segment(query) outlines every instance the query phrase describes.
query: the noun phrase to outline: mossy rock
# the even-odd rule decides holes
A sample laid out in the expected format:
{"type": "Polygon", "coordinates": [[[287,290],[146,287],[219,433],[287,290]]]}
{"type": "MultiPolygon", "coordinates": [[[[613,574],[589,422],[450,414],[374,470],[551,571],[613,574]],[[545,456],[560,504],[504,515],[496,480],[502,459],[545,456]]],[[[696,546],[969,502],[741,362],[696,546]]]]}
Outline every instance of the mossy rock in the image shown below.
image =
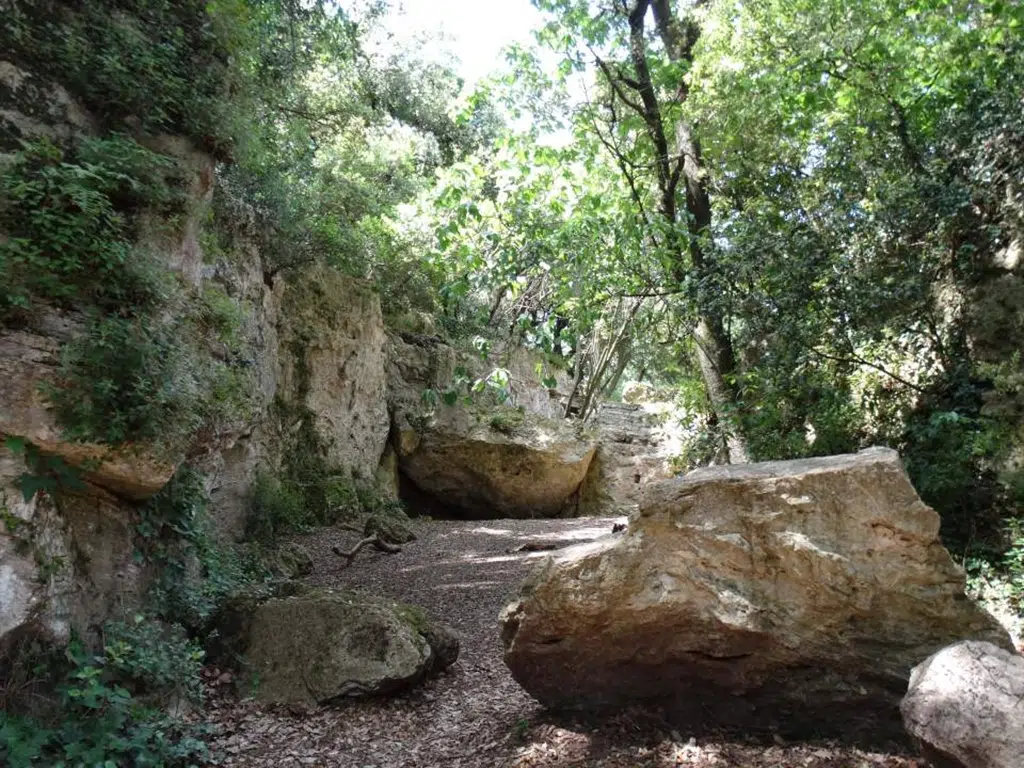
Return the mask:
{"type": "Polygon", "coordinates": [[[490,416],[489,422],[490,428],[504,434],[512,434],[525,423],[525,412],[523,408],[518,408],[507,406],[499,406],[494,409],[490,416]]]}
{"type": "Polygon", "coordinates": [[[417,538],[415,534],[407,524],[407,520],[402,519],[395,515],[388,515],[374,514],[368,517],[364,525],[364,535],[368,537],[376,535],[382,540],[392,544],[403,544],[413,541],[417,538]]]}
{"type": "Polygon", "coordinates": [[[303,577],[312,573],[314,565],[312,558],[305,548],[294,542],[284,542],[273,551],[268,559],[268,565],[272,574],[279,579],[289,580],[303,577]]]}
{"type": "Polygon", "coordinates": [[[255,695],[259,700],[292,705],[325,704],[346,698],[395,694],[452,665],[458,657],[459,640],[452,630],[431,620],[422,609],[359,593],[304,588],[291,597],[275,597],[256,604],[237,602],[225,618],[231,621],[226,629],[237,637],[232,649],[238,652],[247,671],[259,682],[255,695]]]}

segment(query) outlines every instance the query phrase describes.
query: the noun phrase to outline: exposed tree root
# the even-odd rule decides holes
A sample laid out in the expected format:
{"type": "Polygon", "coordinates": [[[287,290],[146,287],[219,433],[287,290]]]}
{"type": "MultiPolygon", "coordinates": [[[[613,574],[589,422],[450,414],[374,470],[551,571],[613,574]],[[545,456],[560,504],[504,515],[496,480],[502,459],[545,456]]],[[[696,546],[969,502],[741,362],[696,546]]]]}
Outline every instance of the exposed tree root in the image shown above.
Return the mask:
{"type": "Polygon", "coordinates": [[[361,539],[356,545],[349,550],[344,550],[339,546],[332,547],[332,551],[338,556],[346,558],[347,562],[346,565],[351,565],[352,561],[359,552],[365,547],[371,545],[378,550],[386,553],[393,554],[401,552],[401,546],[382,540],[379,535],[375,534],[361,539]]]}

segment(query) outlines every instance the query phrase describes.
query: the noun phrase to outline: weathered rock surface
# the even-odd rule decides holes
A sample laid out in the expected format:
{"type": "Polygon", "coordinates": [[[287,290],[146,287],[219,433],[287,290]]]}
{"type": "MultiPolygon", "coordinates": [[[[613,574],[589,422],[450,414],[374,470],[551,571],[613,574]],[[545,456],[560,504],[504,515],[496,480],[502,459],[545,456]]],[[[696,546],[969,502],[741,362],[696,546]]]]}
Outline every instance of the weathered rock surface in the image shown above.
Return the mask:
{"type": "Polygon", "coordinates": [[[964,576],[938,541],[939,517],[917,497],[894,450],[873,449],[854,455],[698,470],[683,478],[653,484],[626,534],[563,551],[540,567],[525,583],[521,597],[502,612],[506,662],[520,685],[549,707],[600,710],[638,702],[665,706],[673,719],[710,721],[726,725],[850,731],[854,723],[875,712],[891,726],[912,667],[943,646],[964,638],[986,639],[1008,648],[1009,637],[993,618],[963,597],[964,576]]]}
{"type": "Polygon", "coordinates": [[[446,408],[412,424],[405,418],[404,428],[397,429],[395,443],[400,471],[420,489],[441,502],[454,513],[475,519],[549,517],[575,510],[576,495],[585,476],[596,447],[596,438],[574,423],[517,411],[513,419],[507,410],[483,412],[468,408],[446,408]]]}
{"type": "Polygon", "coordinates": [[[444,343],[439,337],[407,332],[391,334],[388,339],[387,364],[388,400],[394,410],[410,409],[414,412],[419,407],[423,390],[430,388],[441,392],[452,383],[456,368],[463,368],[471,378],[485,377],[497,367],[508,372],[510,394],[515,404],[532,413],[559,420],[563,416],[564,404],[571,382],[565,372],[548,367],[537,354],[520,347],[499,347],[492,351],[487,362],[476,355],[465,354],[444,343]],[[536,370],[539,362],[545,375],[554,379],[556,387],[546,388],[536,370]]]}
{"type": "Polygon", "coordinates": [[[161,488],[174,472],[175,464],[157,459],[143,450],[132,447],[116,450],[105,446],[65,441],[42,391],[43,384],[52,383],[59,359],[60,346],[79,330],[79,318],[67,313],[51,311],[40,315],[31,329],[0,329],[0,436],[18,436],[32,442],[47,454],[58,456],[72,466],[90,468],[82,474],[86,480],[125,498],[138,500],[148,498],[161,488]]]}
{"type": "Polygon", "coordinates": [[[599,435],[599,444],[582,490],[580,502],[581,514],[599,516],[630,514],[638,508],[644,488],[651,482],[670,478],[674,473],[671,459],[680,452],[679,426],[671,421],[676,415],[668,403],[609,403],[602,404],[597,412],[594,425],[599,435]]]}
{"type": "Polygon", "coordinates": [[[265,561],[271,572],[277,578],[287,580],[296,579],[313,573],[314,563],[308,551],[300,544],[293,542],[284,542],[276,547],[269,555],[265,557],[265,561]]]}
{"type": "Polygon", "coordinates": [[[596,447],[596,436],[563,419],[559,390],[571,386],[565,374],[551,369],[535,354],[521,348],[493,349],[489,361],[457,351],[436,337],[406,332],[390,336],[388,348],[388,399],[392,414],[391,440],[405,500],[426,513],[481,518],[550,516],[577,512],[579,491],[596,447]],[[507,372],[511,406],[488,406],[486,392],[470,405],[433,406],[422,399],[426,389],[440,394],[451,388],[458,369],[471,379],[484,378],[497,367],[507,372]],[[557,385],[547,389],[537,373],[538,362],[557,385]]]}
{"type": "Polygon", "coordinates": [[[315,414],[317,430],[327,443],[328,458],[335,466],[347,468],[362,477],[372,477],[378,465],[388,436],[390,423],[387,405],[385,371],[385,333],[378,296],[365,284],[326,268],[313,268],[280,284],[282,321],[278,330],[281,348],[290,354],[281,354],[280,391],[293,403],[307,408],[315,414]]]}
{"type": "Polygon", "coordinates": [[[931,763],[939,768],[1018,768],[1024,764],[1024,658],[986,642],[966,641],[945,648],[930,657],[914,669],[907,694],[900,706],[904,725],[931,763]]]}
{"type": "Polygon", "coordinates": [[[410,687],[432,673],[443,670],[456,661],[458,654],[458,639],[451,630],[430,621],[420,609],[353,593],[318,590],[291,597],[270,599],[257,607],[245,624],[244,655],[246,666],[260,677],[256,696],[263,701],[293,704],[321,704],[343,698],[389,694],[410,687]]]}
{"type": "Polygon", "coordinates": [[[25,470],[22,461],[0,446],[0,507],[6,514],[0,524],[0,641],[19,628],[32,625],[51,641],[63,642],[69,639],[73,627],[83,631],[100,623],[121,606],[136,604],[152,576],[151,566],[137,562],[135,540],[136,516],[121,500],[92,485],[81,494],[62,493],[56,501],[52,496],[39,494],[26,502],[14,480],[25,470]]]}

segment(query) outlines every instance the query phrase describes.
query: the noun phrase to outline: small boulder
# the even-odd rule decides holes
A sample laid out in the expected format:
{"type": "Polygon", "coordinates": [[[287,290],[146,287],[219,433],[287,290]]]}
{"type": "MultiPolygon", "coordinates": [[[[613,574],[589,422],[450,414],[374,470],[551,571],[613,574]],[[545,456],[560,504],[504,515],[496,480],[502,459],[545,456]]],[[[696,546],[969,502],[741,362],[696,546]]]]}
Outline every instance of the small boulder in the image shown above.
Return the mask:
{"type": "Polygon", "coordinates": [[[927,759],[938,768],[1020,768],[1024,763],[1024,658],[986,642],[966,641],[945,648],[930,657],[914,669],[906,696],[901,705],[903,723],[927,759]]]}
{"type": "Polygon", "coordinates": [[[429,620],[423,610],[356,593],[313,590],[292,597],[270,599],[255,607],[247,621],[235,623],[247,633],[240,644],[246,668],[258,677],[257,699],[292,705],[325,704],[342,698],[392,694],[410,687],[428,675],[452,665],[458,656],[458,640],[451,631],[429,620]]]}
{"type": "Polygon", "coordinates": [[[308,551],[300,544],[293,542],[285,542],[277,547],[268,558],[268,565],[273,575],[281,579],[289,580],[298,578],[311,574],[314,568],[314,563],[308,551]]]}
{"type": "Polygon", "coordinates": [[[400,545],[416,540],[416,536],[408,524],[408,519],[394,515],[371,514],[364,524],[364,535],[368,537],[376,535],[382,540],[391,544],[400,545]]]}

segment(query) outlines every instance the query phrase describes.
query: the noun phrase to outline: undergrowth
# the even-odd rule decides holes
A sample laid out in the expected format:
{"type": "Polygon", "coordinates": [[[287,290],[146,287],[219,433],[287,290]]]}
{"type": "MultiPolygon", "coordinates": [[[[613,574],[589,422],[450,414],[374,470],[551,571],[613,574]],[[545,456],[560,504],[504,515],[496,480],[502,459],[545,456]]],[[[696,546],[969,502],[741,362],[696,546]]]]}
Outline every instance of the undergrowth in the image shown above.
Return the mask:
{"type": "Polygon", "coordinates": [[[0,241],[0,271],[6,276],[0,288],[0,326],[29,323],[41,307],[57,305],[85,311],[84,328],[64,347],[55,383],[45,389],[67,438],[108,444],[144,441],[176,453],[203,427],[215,431],[223,424],[244,420],[251,411],[252,374],[247,370],[242,328],[246,311],[219,287],[208,283],[199,295],[157,265],[155,258],[137,243],[136,219],[143,210],[169,220],[184,207],[180,171],[174,159],[154,153],[127,137],[116,135],[101,139],[87,139],[65,149],[44,138],[25,143],[0,170],[0,230],[8,235],[0,241]],[[219,360],[209,353],[212,345],[228,350],[219,360]]]}
{"type": "Polygon", "coordinates": [[[82,642],[74,640],[61,658],[41,662],[38,654],[15,661],[40,666],[57,681],[57,697],[45,706],[36,705],[35,712],[28,714],[15,705],[0,709],[0,764],[14,768],[37,766],[160,766],[178,768],[205,762],[211,755],[203,738],[209,730],[168,713],[168,708],[184,697],[199,704],[202,694],[198,674],[204,653],[176,627],[159,624],[141,615],[105,624],[101,649],[91,654],[82,642]]]}
{"type": "Polygon", "coordinates": [[[159,576],[147,595],[141,611],[104,624],[97,643],[76,638],[62,654],[28,639],[0,654],[0,726],[0,764],[14,768],[33,766],[189,766],[208,762],[211,756],[204,740],[209,731],[176,715],[183,702],[202,703],[203,690],[200,673],[204,657],[203,643],[209,639],[214,616],[230,597],[242,593],[258,596],[270,593],[270,578],[259,549],[227,543],[215,534],[206,513],[207,499],[201,474],[185,466],[139,511],[137,558],[153,567],[159,576]]]}

